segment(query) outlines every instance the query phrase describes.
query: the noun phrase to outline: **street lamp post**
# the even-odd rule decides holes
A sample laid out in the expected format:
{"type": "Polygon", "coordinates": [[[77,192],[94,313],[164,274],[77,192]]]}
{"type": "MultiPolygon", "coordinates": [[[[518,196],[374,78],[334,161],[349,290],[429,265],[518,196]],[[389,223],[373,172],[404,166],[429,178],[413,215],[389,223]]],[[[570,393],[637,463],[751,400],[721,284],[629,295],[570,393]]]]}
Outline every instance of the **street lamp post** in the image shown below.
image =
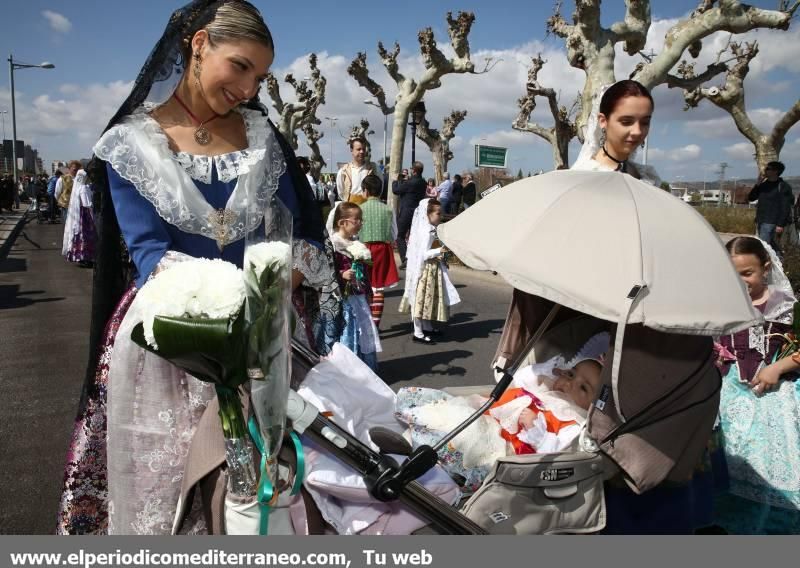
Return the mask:
{"type": "Polygon", "coordinates": [[[16,149],[16,127],[15,104],[14,71],[18,69],[31,68],[53,69],[55,66],[47,61],[40,64],[27,64],[14,62],[12,53],[8,58],[9,64],[11,96],[12,134],[12,166],[14,186],[16,189],[18,181],[18,173],[16,149]]]}
{"type": "Polygon", "coordinates": [[[411,145],[411,159],[412,165],[415,160],[415,142],[417,125],[421,123],[426,111],[425,105],[423,101],[418,101],[411,110],[411,121],[408,126],[411,126],[411,134],[412,138],[411,145]]]}
{"type": "MultiPolygon", "coordinates": [[[[383,130],[383,162],[384,174],[387,170],[387,166],[386,162],[387,158],[387,126],[388,116],[387,114],[383,114],[384,119],[383,130]]],[[[363,102],[366,104],[374,106],[380,109],[382,113],[383,113],[383,109],[381,109],[380,105],[366,98],[363,102]]]]}

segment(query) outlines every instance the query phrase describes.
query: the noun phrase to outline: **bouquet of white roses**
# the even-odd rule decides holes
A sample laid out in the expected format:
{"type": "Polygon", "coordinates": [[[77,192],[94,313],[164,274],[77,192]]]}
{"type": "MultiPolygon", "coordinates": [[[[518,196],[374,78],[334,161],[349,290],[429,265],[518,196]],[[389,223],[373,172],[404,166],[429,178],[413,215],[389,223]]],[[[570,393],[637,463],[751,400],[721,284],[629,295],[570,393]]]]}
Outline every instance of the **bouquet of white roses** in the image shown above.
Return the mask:
{"type": "Polygon", "coordinates": [[[246,370],[245,285],[242,271],[232,264],[221,260],[193,259],[177,263],[159,273],[145,284],[139,292],[139,302],[142,307],[142,322],[133,329],[132,338],[140,346],[164,358],[198,379],[214,384],[219,403],[219,413],[225,442],[228,468],[229,492],[244,498],[255,496],[257,479],[248,432],[239,396],[239,389],[248,379],[246,370]]]}
{"type": "Polygon", "coordinates": [[[355,262],[363,262],[370,265],[372,261],[370,249],[360,241],[353,241],[350,245],[346,247],[346,250],[355,262]]]}
{"type": "Polygon", "coordinates": [[[353,272],[354,278],[346,283],[343,295],[348,296],[355,293],[362,293],[366,291],[366,284],[367,280],[364,266],[372,264],[371,252],[361,241],[354,241],[344,249],[351,260],[351,265],[350,267],[353,272]]]}

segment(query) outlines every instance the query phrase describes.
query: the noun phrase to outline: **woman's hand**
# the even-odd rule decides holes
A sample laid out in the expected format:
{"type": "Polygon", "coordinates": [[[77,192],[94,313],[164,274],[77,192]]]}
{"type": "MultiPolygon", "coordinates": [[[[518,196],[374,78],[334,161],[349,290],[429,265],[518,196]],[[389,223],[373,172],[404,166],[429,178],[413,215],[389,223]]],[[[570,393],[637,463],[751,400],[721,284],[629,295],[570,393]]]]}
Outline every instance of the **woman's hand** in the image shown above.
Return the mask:
{"type": "Polygon", "coordinates": [[[341,273],[342,277],[345,281],[349,281],[353,280],[354,276],[354,273],[352,269],[347,269],[349,270],[346,270],[341,273]]]}

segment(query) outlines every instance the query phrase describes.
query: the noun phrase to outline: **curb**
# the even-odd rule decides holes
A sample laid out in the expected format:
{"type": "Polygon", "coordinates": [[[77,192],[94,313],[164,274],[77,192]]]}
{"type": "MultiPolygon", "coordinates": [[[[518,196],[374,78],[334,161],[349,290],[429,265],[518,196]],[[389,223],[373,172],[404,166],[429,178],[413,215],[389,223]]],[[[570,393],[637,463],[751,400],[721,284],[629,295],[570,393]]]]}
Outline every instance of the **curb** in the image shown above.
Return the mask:
{"type": "Polygon", "coordinates": [[[12,246],[26,221],[28,220],[28,209],[27,206],[24,210],[20,210],[20,214],[18,218],[14,219],[17,214],[12,214],[0,220],[0,262],[6,259],[12,246]],[[7,225],[11,225],[14,222],[14,226],[8,229],[7,225]]]}

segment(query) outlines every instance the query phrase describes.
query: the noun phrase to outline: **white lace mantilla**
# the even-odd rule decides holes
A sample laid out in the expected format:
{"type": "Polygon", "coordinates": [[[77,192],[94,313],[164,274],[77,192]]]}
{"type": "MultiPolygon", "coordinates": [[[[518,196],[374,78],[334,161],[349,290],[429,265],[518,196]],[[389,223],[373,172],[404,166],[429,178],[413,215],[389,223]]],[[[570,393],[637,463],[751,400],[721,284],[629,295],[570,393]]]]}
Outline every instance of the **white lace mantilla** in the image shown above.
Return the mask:
{"type": "Polygon", "coordinates": [[[245,123],[248,143],[248,149],[217,156],[196,156],[182,152],[176,154],[170,149],[168,139],[158,123],[148,113],[152,106],[142,107],[106,132],[96,144],[93,150],[98,157],[108,162],[120,176],[132,183],[139,193],[153,205],[161,218],[185,232],[202,235],[215,240],[220,247],[239,240],[261,223],[269,200],[277,189],[280,176],[287,170],[284,156],[273,131],[259,111],[244,108],[238,109],[245,123]],[[223,210],[214,209],[205,199],[193,180],[211,183],[212,165],[216,165],[219,180],[228,182],[238,178],[236,186],[223,210]]]}

